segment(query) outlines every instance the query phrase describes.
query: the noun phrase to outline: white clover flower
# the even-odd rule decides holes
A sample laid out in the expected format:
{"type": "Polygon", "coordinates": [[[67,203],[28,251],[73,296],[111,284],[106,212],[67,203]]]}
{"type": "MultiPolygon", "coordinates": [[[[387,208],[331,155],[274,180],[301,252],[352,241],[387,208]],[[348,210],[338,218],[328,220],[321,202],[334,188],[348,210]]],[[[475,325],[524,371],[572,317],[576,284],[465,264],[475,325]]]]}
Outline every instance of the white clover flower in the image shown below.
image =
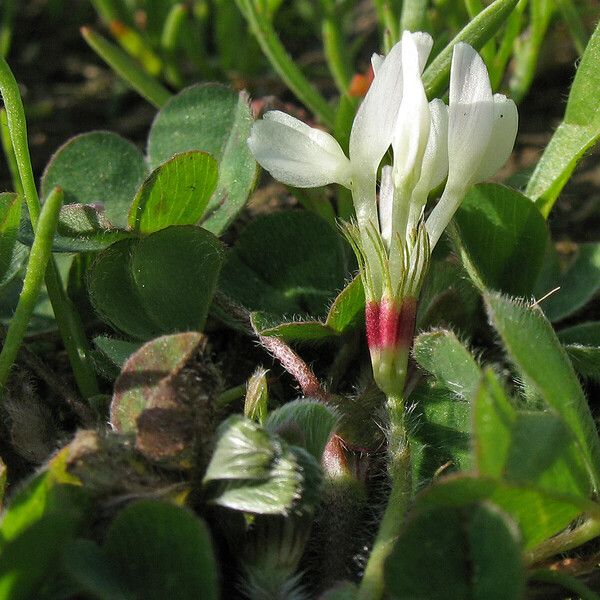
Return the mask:
{"type": "Polygon", "coordinates": [[[402,38],[385,57],[374,54],[372,60],[374,79],[354,119],[349,142],[349,159],[332,136],[279,111],[271,111],[254,124],[248,143],[257,161],[278,180],[297,187],[316,187],[332,183],[343,185],[352,191],[357,223],[348,225],[347,234],[359,261],[367,302],[366,313],[367,333],[375,378],[380,388],[389,394],[403,385],[418,297],[432,250],[471,186],[492,176],[503,166],[513,149],[519,117],[514,102],[499,94],[493,95],[485,64],[473,48],[461,42],[454,47],[451,69],[448,107],[438,98],[428,103],[422,80],[422,73],[433,43],[429,34],[404,32],[402,38]],[[424,223],[424,211],[429,193],[447,180],[442,196],[424,223]],[[377,173],[383,158],[391,145],[393,152],[393,163],[382,167],[378,204],[376,194],[377,173]]]}
{"type": "Polygon", "coordinates": [[[467,191],[471,186],[492,176],[503,166],[513,149],[518,125],[518,115],[515,103],[501,94],[493,95],[486,67],[482,59],[472,47],[464,43],[459,43],[454,47],[450,78],[448,136],[448,178],[443,194],[427,220],[426,226],[433,248],[450,221],[467,191]]]}

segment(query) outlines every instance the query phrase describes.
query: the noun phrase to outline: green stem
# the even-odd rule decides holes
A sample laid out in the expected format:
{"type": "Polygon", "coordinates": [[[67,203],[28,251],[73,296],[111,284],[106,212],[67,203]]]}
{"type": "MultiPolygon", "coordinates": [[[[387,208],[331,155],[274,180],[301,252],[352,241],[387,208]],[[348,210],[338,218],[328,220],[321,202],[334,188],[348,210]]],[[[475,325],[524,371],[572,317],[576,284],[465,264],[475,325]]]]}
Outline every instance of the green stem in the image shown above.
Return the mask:
{"type": "MultiPolygon", "coordinates": [[[[77,384],[85,399],[98,394],[98,386],[94,369],[88,355],[88,343],[80,318],[68,301],[55,263],[51,258],[47,265],[45,281],[48,293],[63,342],[68,354],[77,384]]],[[[28,146],[25,114],[17,83],[6,61],[0,58],[0,90],[5,106],[9,131],[21,182],[32,225],[35,232],[41,208],[33,174],[28,146]]]]}
{"type": "Polygon", "coordinates": [[[389,0],[374,0],[375,9],[380,23],[383,30],[384,49],[386,54],[390,51],[394,44],[399,40],[400,34],[400,21],[395,14],[389,0]]]}
{"type": "Polygon", "coordinates": [[[508,61],[512,55],[515,41],[520,32],[523,19],[523,14],[529,0],[519,0],[519,1],[513,12],[507,19],[504,33],[498,49],[489,69],[490,73],[490,78],[493,90],[498,89],[503,78],[508,61]]]}
{"type": "Polygon", "coordinates": [[[0,110],[0,140],[10,173],[14,191],[21,195],[23,194],[23,191],[21,183],[15,154],[10,137],[10,133],[8,127],[8,122],[5,108],[0,110]]]}
{"type": "Polygon", "coordinates": [[[108,41],[88,27],[81,27],[81,34],[92,49],[131,87],[149,102],[159,109],[171,98],[170,92],[151,76],[145,72],[127,53],[108,41]]]}
{"type": "Polygon", "coordinates": [[[536,0],[529,3],[531,17],[530,34],[514,53],[515,63],[512,77],[509,82],[511,97],[518,103],[524,98],[530,87],[534,77],[542,44],[545,38],[555,7],[551,0],[536,0]]]}
{"type": "Polygon", "coordinates": [[[333,128],[335,121],[335,114],[333,109],[319,92],[309,82],[288,54],[273,28],[272,24],[268,18],[259,8],[254,0],[236,0],[237,4],[248,23],[262,50],[274,69],[297,98],[302,102],[329,128],[333,128]]]}
{"type": "Polygon", "coordinates": [[[16,0],[4,0],[0,9],[0,56],[5,57],[7,56],[10,48],[12,36],[13,23],[17,5],[16,0]]]}
{"type": "Polygon", "coordinates": [[[226,390],[217,396],[215,403],[217,408],[221,409],[226,407],[230,404],[234,402],[243,398],[245,394],[247,388],[246,383],[242,384],[226,390]]]}
{"type": "Polygon", "coordinates": [[[348,50],[349,44],[344,38],[339,21],[339,16],[335,14],[330,14],[323,20],[322,27],[322,33],[325,55],[329,69],[333,77],[335,84],[342,95],[347,93],[350,83],[352,75],[352,69],[348,50]]]}
{"type": "Polygon", "coordinates": [[[589,516],[584,523],[574,529],[564,532],[546,540],[525,554],[525,562],[530,565],[538,563],[557,554],[562,553],[577,547],[597,537],[600,537],[600,515],[589,516]]]}
{"type": "Polygon", "coordinates": [[[173,5],[168,14],[163,27],[161,38],[161,45],[165,52],[168,58],[164,67],[164,75],[168,82],[177,87],[183,87],[184,81],[176,61],[176,52],[188,14],[188,8],[183,4],[180,3],[173,5]]]}
{"type": "Polygon", "coordinates": [[[412,489],[410,455],[410,450],[406,434],[404,419],[404,403],[402,398],[390,396],[387,403],[390,420],[389,445],[389,471],[392,487],[386,508],[358,592],[358,600],[378,600],[383,597],[385,584],[384,579],[384,569],[385,561],[391,552],[398,537],[410,502],[412,489]]]}
{"type": "Polygon", "coordinates": [[[400,32],[405,30],[412,31],[421,31],[424,27],[428,4],[429,4],[428,0],[403,0],[400,21],[400,32]]]}
{"type": "Polygon", "coordinates": [[[584,23],[578,9],[575,5],[572,0],[555,0],[561,13],[562,17],[570,31],[573,43],[579,55],[582,55],[585,50],[589,37],[584,23]]]}
{"type": "Polygon", "coordinates": [[[41,211],[35,230],[35,237],[31,249],[22,288],[14,314],[11,319],[0,355],[0,391],[4,388],[8,380],[9,374],[25,335],[28,323],[32,314],[44,279],[44,275],[51,253],[54,235],[63,198],[62,190],[55,188],[48,197],[41,211]]]}

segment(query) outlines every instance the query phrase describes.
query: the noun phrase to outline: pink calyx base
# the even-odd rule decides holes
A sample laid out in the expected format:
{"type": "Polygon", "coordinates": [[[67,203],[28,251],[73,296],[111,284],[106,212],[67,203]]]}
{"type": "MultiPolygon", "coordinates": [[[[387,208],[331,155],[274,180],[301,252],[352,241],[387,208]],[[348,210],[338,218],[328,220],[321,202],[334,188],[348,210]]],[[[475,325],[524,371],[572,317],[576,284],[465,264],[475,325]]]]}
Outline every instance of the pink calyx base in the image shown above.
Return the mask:
{"type": "Polygon", "coordinates": [[[412,298],[405,298],[400,306],[388,300],[384,300],[380,303],[373,301],[367,303],[365,311],[366,327],[368,345],[370,350],[402,348],[410,347],[413,341],[416,315],[416,300],[412,298]]]}

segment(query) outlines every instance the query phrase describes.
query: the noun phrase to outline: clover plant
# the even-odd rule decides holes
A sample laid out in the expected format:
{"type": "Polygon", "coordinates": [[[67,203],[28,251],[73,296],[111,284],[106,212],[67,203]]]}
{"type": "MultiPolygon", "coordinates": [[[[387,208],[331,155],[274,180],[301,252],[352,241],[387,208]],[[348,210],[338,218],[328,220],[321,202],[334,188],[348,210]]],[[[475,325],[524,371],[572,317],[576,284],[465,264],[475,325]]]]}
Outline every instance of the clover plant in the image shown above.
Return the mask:
{"type": "MultiPolygon", "coordinates": [[[[573,3],[513,0],[478,2],[373,1],[374,35],[349,43],[348,25],[355,16],[356,2],[251,0],[178,3],[93,0],[119,47],[86,25],[81,35],[127,84],[157,108],[144,148],[108,130],[79,133],[56,150],[36,182],[20,90],[6,60],[0,58],[2,144],[14,190],[0,193],[0,500],[0,599],[94,598],[103,600],[228,598],[321,600],[598,598],[600,451],[595,401],[600,381],[600,241],[556,244],[547,220],[581,160],[600,138],[600,25],[588,36],[589,14],[573,3]],[[544,37],[559,17],[580,56],[564,116],[533,168],[520,173],[510,161],[526,111],[518,106],[532,82],[544,37]],[[330,86],[293,60],[286,50],[302,18],[308,33],[322,37],[330,86]],[[272,68],[290,92],[283,102],[268,96],[259,78],[272,68]],[[229,86],[233,71],[245,73],[250,92],[229,86]]],[[[15,5],[1,12],[0,47],[8,53],[15,5]]]]}

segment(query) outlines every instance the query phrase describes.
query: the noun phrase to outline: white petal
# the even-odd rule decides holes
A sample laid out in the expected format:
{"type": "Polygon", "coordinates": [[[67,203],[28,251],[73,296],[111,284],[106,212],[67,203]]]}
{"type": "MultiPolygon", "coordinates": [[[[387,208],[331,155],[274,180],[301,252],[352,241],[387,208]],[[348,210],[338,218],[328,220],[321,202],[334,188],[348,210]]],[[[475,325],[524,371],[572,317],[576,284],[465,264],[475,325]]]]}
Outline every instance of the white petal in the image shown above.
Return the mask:
{"type": "Polygon", "coordinates": [[[484,62],[472,47],[464,43],[458,43],[454,48],[451,70],[449,98],[449,122],[448,139],[449,165],[448,186],[467,187],[472,184],[491,136],[494,110],[494,105],[489,78],[484,62]]]}
{"type": "Polygon", "coordinates": [[[346,186],[350,185],[350,164],[336,140],[325,132],[308,126],[295,118],[278,111],[271,111],[265,114],[265,119],[254,122],[248,144],[257,162],[275,178],[284,183],[297,187],[317,187],[336,182],[346,186]]]}
{"type": "Polygon", "coordinates": [[[355,117],[350,137],[350,157],[355,170],[371,173],[376,171],[381,160],[391,143],[393,128],[402,97],[402,73],[401,58],[402,52],[401,43],[396,43],[377,70],[373,81],[363,101],[359,107],[355,117]]]}
{"type": "Polygon", "coordinates": [[[441,99],[435,99],[429,104],[431,120],[429,137],[423,160],[422,175],[427,193],[442,183],[447,176],[448,172],[448,108],[441,99]]]}
{"type": "Polygon", "coordinates": [[[379,216],[381,236],[385,245],[389,250],[392,236],[392,220],[394,193],[392,170],[392,166],[383,166],[381,174],[381,178],[379,200],[379,216]]]}
{"type": "Polygon", "coordinates": [[[421,78],[419,53],[415,40],[415,36],[405,31],[402,38],[403,99],[400,108],[392,142],[394,151],[394,179],[397,186],[409,176],[413,178],[413,186],[420,178],[421,165],[429,134],[430,118],[429,107],[421,78]]]}
{"type": "Polygon", "coordinates": [[[265,113],[263,117],[264,120],[273,121],[294,129],[306,136],[327,151],[334,155],[343,154],[341,147],[335,138],[326,132],[316,128],[311,127],[300,120],[282,111],[273,110],[265,113]]]}
{"type": "Polygon", "coordinates": [[[419,67],[421,74],[423,71],[426,63],[432,48],[433,44],[433,38],[428,33],[422,32],[417,32],[410,34],[414,41],[417,47],[419,58],[419,67]]]}
{"type": "Polygon", "coordinates": [[[377,75],[377,73],[379,69],[383,63],[386,56],[375,53],[374,53],[371,58],[371,63],[374,75],[377,75]]]}
{"type": "Polygon", "coordinates": [[[494,94],[494,120],[490,140],[487,148],[484,154],[476,176],[476,181],[483,181],[496,174],[506,162],[513,149],[518,127],[518,115],[517,108],[514,102],[501,94],[494,94]]]}

